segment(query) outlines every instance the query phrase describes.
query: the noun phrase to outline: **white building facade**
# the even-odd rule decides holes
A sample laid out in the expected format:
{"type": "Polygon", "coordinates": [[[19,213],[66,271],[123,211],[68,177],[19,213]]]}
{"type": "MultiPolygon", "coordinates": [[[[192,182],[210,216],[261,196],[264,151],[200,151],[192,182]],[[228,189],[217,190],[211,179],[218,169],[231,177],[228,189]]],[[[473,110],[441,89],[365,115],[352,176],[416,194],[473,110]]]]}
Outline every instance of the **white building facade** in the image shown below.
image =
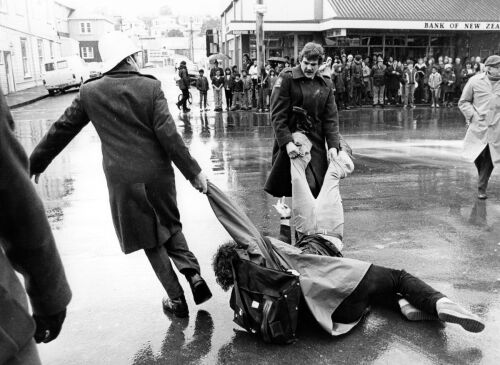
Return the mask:
{"type": "Polygon", "coordinates": [[[55,14],[57,6],[54,0],[0,0],[0,86],[4,94],[11,93],[32,87],[42,85],[43,64],[47,60],[60,56],[61,41],[58,35],[55,14]]]}

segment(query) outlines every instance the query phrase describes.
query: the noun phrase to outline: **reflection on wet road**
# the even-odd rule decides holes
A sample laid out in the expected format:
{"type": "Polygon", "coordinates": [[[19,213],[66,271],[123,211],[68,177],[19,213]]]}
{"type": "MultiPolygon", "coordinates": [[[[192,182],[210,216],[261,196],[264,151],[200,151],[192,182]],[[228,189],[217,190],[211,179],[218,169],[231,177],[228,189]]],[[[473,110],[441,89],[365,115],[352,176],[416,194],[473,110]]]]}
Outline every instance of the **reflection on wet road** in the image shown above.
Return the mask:
{"type": "MultiPolygon", "coordinates": [[[[206,199],[177,173],[178,200],[186,236],[191,247],[200,260],[202,271],[214,293],[214,299],[197,308],[189,295],[190,320],[170,320],[161,311],[162,289],[142,252],[126,256],[121,253],[111,222],[106,185],[101,166],[100,142],[92,126],[86,127],[47,170],[37,188],[45,203],[74,293],[63,332],[57,341],[40,347],[42,359],[48,364],[168,364],[201,363],[329,364],[334,363],[417,364],[500,364],[498,337],[500,330],[500,174],[495,170],[489,189],[490,200],[480,202],[475,199],[476,174],[474,166],[460,159],[461,140],[465,132],[462,118],[457,110],[417,108],[413,110],[387,109],[366,109],[341,113],[341,131],[354,150],[356,169],[352,176],[342,181],[341,189],[345,210],[345,256],[371,261],[381,265],[403,268],[420,277],[484,318],[487,324],[484,333],[470,334],[455,326],[436,323],[409,323],[395,310],[376,308],[350,335],[332,339],[309,321],[302,324],[297,344],[288,347],[266,345],[235,327],[228,304],[229,295],[216,286],[210,266],[210,260],[218,245],[228,238],[212,213],[206,199]]],[[[268,114],[242,112],[197,114],[194,110],[190,115],[178,114],[174,106],[179,131],[210,179],[240,204],[261,231],[273,235],[278,231],[278,216],[273,210],[274,199],[262,191],[270,166],[273,133],[268,114]]],[[[75,94],[70,93],[16,110],[17,135],[29,153],[75,94]]],[[[167,98],[174,101],[178,90],[166,89],[167,98]]]]}

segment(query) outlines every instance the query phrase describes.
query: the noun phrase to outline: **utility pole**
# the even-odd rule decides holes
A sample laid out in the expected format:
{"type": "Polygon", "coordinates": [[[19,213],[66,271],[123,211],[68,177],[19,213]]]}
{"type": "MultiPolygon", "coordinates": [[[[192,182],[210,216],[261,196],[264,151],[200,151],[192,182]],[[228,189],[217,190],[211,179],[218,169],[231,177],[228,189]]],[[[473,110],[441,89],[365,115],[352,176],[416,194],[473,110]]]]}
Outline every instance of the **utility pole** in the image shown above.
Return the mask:
{"type": "Polygon", "coordinates": [[[194,46],[193,33],[193,29],[192,25],[193,23],[193,19],[194,18],[190,17],[190,23],[189,42],[189,46],[190,58],[193,63],[194,61],[194,46]]]}
{"type": "Polygon", "coordinates": [[[259,76],[261,68],[265,65],[265,60],[264,37],[264,30],[263,25],[264,19],[264,14],[266,10],[263,0],[256,0],[255,10],[256,12],[256,42],[257,58],[258,70],[259,76]]]}

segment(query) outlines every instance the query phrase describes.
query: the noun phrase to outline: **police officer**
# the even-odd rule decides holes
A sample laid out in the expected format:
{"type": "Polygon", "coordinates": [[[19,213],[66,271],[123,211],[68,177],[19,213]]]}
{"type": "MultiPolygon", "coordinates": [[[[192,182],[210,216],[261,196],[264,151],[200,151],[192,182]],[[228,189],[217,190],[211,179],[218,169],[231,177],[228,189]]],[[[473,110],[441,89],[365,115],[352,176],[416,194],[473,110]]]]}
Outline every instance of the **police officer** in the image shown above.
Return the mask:
{"type": "Polygon", "coordinates": [[[191,156],[181,137],[178,133],[159,82],[154,77],[140,74],[134,57],[139,50],[122,32],[112,32],[103,36],[99,42],[99,50],[104,62],[103,77],[85,83],[72,103],[50,129],[35,149],[30,158],[31,173],[37,182],[40,174],[71,140],[91,120],[102,142],[103,166],[109,191],[112,218],[122,250],[126,254],[143,249],[168,295],[163,301],[164,310],[183,318],[189,314],[183,291],[171,264],[171,259],[180,272],[185,275],[191,287],[196,305],[211,298],[211,292],[201,276],[198,261],[189,249],[183,234],[176,199],[175,179],[171,160],[198,191],[206,193],[208,180],[197,163],[191,156]]]}
{"type": "Polygon", "coordinates": [[[318,70],[324,54],[322,46],[312,42],[305,45],[300,55],[300,65],[283,70],[276,82],[272,91],[271,100],[271,116],[275,137],[275,141],[273,149],[272,168],[264,189],[275,197],[291,196],[290,158],[299,157],[299,149],[293,142],[292,133],[299,129],[303,130],[312,142],[311,161],[306,171],[307,181],[315,198],[319,194],[330,157],[336,159],[339,146],[339,140],[338,111],[335,103],[334,90],[330,79],[324,78],[318,70]],[[311,126],[304,128],[304,117],[309,121],[311,126]],[[305,113],[297,112],[297,107],[303,109],[305,113]],[[325,147],[325,142],[329,149],[325,147]]]}

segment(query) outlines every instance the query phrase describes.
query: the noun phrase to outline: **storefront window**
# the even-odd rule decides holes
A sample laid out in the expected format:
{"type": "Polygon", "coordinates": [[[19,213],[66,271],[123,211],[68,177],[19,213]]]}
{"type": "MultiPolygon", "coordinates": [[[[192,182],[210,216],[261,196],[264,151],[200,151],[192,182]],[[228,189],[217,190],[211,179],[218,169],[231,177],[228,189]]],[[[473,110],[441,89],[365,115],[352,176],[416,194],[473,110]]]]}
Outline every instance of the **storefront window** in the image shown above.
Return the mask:
{"type": "Polygon", "coordinates": [[[370,37],[369,44],[372,45],[382,45],[383,43],[383,37],[381,36],[373,36],[375,37],[370,37]]]}
{"type": "Polygon", "coordinates": [[[392,46],[406,46],[406,36],[386,36],[385,39],[385,45],[392,46]]]}
{"type": "Polygon", "coordinates": [[[407,45],[413,47],[424,47],[428,46],[429,41],[429,37],[427,36],[409,36],[407,45]]]}

